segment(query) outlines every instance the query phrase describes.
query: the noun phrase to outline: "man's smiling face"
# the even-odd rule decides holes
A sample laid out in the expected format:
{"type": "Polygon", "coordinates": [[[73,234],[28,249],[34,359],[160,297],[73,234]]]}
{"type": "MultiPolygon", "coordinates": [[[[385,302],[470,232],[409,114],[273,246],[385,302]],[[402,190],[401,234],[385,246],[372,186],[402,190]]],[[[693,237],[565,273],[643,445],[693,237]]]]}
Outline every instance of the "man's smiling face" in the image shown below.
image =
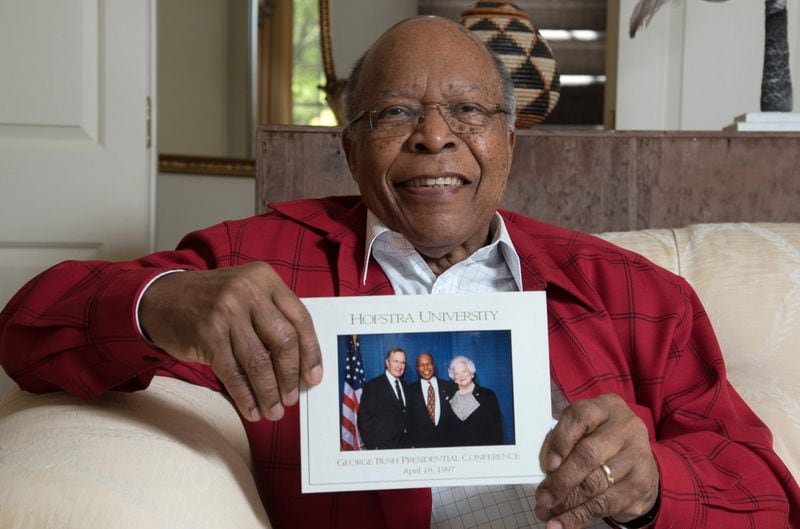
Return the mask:
{"type": "Polygon", "coordinates": [[[502,89],[492,60],[484,47],[453,22],[434,18],[415,18],[400,24],[385,34],[365,57],[359,84],[359,111],[380,110],[392,105],[425,106],[419,123],[405,135],[386,137],[370,129],[370,118],[359,119],[348,129],[344,142],[349,165],[365,203],[372,212],[391,229],[402,233],[424,257],[438,259],[454,255],[457,262],[487,243],[489,223],[503,196],[510,167],[514,136],[503,113],[494,113],[479,133],[454,132],[445,119],[446,111],[439,110],[433,103],[447,103],[451,109],[458,103],[475,102],[488,109],[502,102],[502,89]]]}
{"type": "Polygon", "coordinates": [[[431,356],[427,354],[420,354],[417,359],[416,364],[417,369],[418,373],[420,379],[429,380],[433,377],[435,369],[433,360],[431,356]]]}
{"type": "Polygon", "coordinates": [[[390,374],[395,377],[398,378],[402,377],[404,373],[406,365],[406,354],[401,350],[396,350],[390,354],[388,358],[385,361],[386,367],[390,374]]]}

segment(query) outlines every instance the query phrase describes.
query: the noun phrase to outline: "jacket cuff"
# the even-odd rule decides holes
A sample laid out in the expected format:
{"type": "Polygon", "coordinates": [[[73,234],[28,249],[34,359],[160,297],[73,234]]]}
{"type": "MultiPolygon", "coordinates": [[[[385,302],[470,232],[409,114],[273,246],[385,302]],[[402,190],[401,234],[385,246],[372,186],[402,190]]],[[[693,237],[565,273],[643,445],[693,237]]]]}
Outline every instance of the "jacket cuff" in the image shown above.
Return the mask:
{"type": "Polygon", "coordinates": [[[121,270],[111,276],[91,301],[89,309],[89,318],[93,323],[90,330],[90,340],[96,346],[105,348],[105,356],[127,367],[130,374],[139,377],[146,384],[152,377],[157,369],[175,361],[173,357],[148,342],[140,332],[137,313],[139,301],[146,287],[158,278],[177,269],[148,268],[136,270],[121,270]],[[108,348],[103,344],[114,344],[108,348]]]}
{"type": "Polygon", "coordinates": [[[151,278],[142,286],[137,295],[133,313],[135,320],[136,327],[140,336],[152,346],[157,347],[143,329],[139,317],[139,309],[142,298],[149,287],[156,281],[162,277],[173,273],[186,271],[184,269],[174,269],[161,272],[151,278]]]}
{"type": "Polygon", "coordinates": [[[686,458],[664,444],[651,442],[651,447],[659,470],[660,482],[659,496],[657,500],[658,512],[652,527],[656,529],[672,527],[692,527],[696,521],[698,497],[698,492],[694,485],[694,478],[686,458]]]}

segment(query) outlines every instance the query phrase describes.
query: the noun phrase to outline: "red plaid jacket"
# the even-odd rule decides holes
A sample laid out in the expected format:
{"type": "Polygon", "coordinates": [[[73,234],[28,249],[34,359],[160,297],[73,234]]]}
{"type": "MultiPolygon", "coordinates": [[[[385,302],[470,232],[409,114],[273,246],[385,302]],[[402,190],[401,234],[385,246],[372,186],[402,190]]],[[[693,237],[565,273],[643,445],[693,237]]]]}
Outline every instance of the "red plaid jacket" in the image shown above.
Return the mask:
{"type": "MultiPolygon", "coordinates": [[[[656,528],[765,528],[800,527],[800,488],[771,448],[771,434],[726,381],[722,356],[707,316],[689,284],[634,254],[593,237],[557,228],[509,212],[501,212],[521,260],[525,290],[547,290],[552,374],[570,402],[610,392],[620,394],[647,425],[661,477],[661,506],[656,528]]],[[[61,389],[88,399],[110,390],[130,391],[145,388],[155,374],[170,375],[222,391],[220,383],[206,366],[179,363],[145,343],[135,327],[134,306],[144,284],[157,273],[176,268],[203,269],[240,265],[257,259],[270,263],[299,297],[393,294],[391,286],[378,264],[370,260],[367,284],[359,283],[363,272],[365,209],[356,196],[275,204],[273,213],[240,221],[227,222],[186,236],[176,251],[156,253],[133,262],[64,262],[31,280],[0,314],[0,362],[24,390],[43,392],[61,389]]],[[[263,500],[275,527],[321,527],[374,528],[428,527],[431,497],[427,489],[301,495],[299,484],[299,433],[297,405],[280,422],[245,423],[263,500]]]]}

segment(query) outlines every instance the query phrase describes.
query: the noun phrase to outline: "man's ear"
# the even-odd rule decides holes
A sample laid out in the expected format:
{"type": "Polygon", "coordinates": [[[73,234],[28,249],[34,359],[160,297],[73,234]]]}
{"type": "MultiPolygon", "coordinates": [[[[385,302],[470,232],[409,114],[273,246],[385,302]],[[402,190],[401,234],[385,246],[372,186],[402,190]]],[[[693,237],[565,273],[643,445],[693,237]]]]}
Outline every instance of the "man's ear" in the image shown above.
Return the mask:
{"type": "Polygon", "coordinates": [[[513,161],[513,155],[515,144],[516,139],[516,135],[515,130],[511,130],[508,134],[509,144],[509,159],[513,161]]]}
{"type": "Polygon", "coordinates": [[[354,180],[358,181],[356,177],[357,161],[357,142],[353,139],[351,130],[345,129],[342,135],[342,144],[348,166],[354,180]]]}

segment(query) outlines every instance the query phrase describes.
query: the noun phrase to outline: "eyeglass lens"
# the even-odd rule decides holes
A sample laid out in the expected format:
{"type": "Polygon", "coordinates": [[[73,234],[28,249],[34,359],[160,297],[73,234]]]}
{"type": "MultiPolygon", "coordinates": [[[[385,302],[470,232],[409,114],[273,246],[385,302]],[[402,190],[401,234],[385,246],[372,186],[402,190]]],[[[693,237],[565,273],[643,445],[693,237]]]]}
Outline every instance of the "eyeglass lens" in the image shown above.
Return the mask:
{"type": "Polygon", "coordinates": [[[456,134],[476,134],[484,132],[489,124],[494,114],[502,111],[497,104],[489,110],[479,104],[470,102],[450,105],[449,104],[431,103],[423,105],[411,106],[398,105],[386,107],[378,111],[368,112],[370,127],[373,133],[381,137],[409,136],[427,116],[428,107],[435,107],[450,129],[456,134]]]}

